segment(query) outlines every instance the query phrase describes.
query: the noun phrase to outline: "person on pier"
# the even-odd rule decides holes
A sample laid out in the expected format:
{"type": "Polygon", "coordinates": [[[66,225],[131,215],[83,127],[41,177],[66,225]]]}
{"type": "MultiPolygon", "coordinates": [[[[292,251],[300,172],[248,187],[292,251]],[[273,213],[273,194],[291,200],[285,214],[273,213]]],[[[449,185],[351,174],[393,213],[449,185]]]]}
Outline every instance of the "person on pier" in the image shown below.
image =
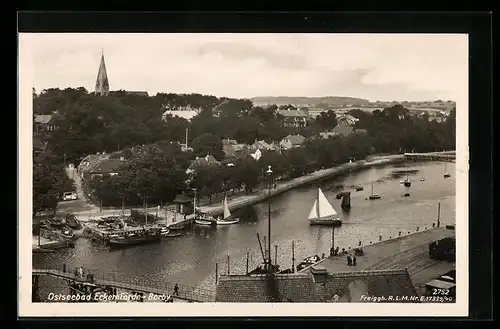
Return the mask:
{"type": "Polygon", "coordinates": [[[350,255],[348,255],[347,258],[347,262],[348,266],[351,266],[352,264],[352,259],[350,255]]]}
{"type": "Polygon", "coordinates": [[[352,259],[352,265],[355,266],[356,266],[356,256],[354,255],[352,259]]]}
{"type": "Polygon", "coordinates": [[[178,296],[179,294],[179,288],[178,284],[175,284],[174,289],[174,295],[178,296]]]}

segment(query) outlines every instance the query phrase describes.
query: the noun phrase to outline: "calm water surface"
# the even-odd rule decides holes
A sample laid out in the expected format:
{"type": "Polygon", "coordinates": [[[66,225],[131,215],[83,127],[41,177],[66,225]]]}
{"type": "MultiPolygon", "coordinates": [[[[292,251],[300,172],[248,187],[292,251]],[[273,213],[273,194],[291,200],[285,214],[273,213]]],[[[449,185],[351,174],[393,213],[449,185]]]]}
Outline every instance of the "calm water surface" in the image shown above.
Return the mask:
{"type": "MultiPolygon", "coordinates": [[[[275,253],[274,245],[278,245],[278,262],[283,269],[291,267],[291,244],[295,240],[295,266],[306,256],[323,253],[328,254],[332,243],[332,229],[328,227],[310,226],[307,218],[317,193],[317,188],[321,187],[326,196],[343,218],[343,225],[335,230],[335,245],[346,249],[356,247],[360,241],[364,244],[378,241],[380,234],[384,239],[397,236],[399,231],[415,231],[416,227],[430,227],[437,218],[438,201],[441,203],[441,222],[446,224],[455,222],[455,163],[447,164],[447,171],[452,172],[452,177],[444,179],[444,162],[407,163],[412,186],[408,188],[399,183],[405,177],[406,165],[392,165],[364,170],[313,185],[305,186],[285,193],[272,199],[272,252],[273,258],[275,253]],[[351,190],[351,213],[344,213],[340,207],[340,201],[334,196],[343,189],[351,190]],[[379,200],[365,200],[371,193],[372,181],[375,192],[383,197],[379,200]],[[364,191],[353,190],[356,185],[364,185],[364,191]],[[401,197],[407,190],[411,197],[401,197]],[[420,181],[422,174],[427,178],[424,182],[420,181]]],[[[227,272],[227,261],[229,252],[231,274],[244,274],[246,270],[246,255],[248,251],[250,270],[258,265],[262,260],[256,233],[263,237],[267,235],[268,202],[233,212],[243,218],[239,224],[215,228],[195,227],[183,236],[164,240],[156,244],[137,246],[122,250],[106,250],[92,244],[89,240],[82,238],[78,240],[74,249],[59,250],[54,253],[33,255],[33,267],[60,266],[63,262],[70,268],[80,266],[105,272],[157,281],[163,281],[211,289],[215,289],[215,268],[217,263],[220,272],[227,272]]],[[[64,285],[54,279],[42,277],[40,295],[43,299],[49,292],[64,291],[64,285]]]]}

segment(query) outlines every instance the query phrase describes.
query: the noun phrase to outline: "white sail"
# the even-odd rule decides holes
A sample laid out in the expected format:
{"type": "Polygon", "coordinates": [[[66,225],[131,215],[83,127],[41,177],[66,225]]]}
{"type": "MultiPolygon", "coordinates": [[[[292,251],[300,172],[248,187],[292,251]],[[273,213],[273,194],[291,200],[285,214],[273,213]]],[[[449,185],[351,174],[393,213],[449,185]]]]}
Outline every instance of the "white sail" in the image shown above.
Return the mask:
{"type": "Polygon", "coordinates": [[[227,197],[225,197],[224,200],[224,212],[223,219],[228,219],[231,215],[231,213],[230,213],[227,201],[227,197]]]}
{"type": "Polygon", "coordinates": [[[337,216],[338,214],[337,213],[324,194],[320,188],[319,187],[318,196],[318,217],[320,218],[332,216],[337,216]]]}
{"type": "Polygon", "coordinates": [[[317,209],[317,200],[315,200],[310,212],[308,219],[314,219],[318,218],[317,209]]]}

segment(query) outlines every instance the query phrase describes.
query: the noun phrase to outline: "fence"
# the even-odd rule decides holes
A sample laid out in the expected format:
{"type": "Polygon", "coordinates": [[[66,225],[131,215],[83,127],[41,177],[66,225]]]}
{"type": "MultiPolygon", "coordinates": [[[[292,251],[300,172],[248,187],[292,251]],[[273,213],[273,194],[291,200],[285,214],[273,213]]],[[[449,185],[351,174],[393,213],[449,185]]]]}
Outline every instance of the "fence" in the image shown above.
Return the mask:
{"type": "Polygon", "coordinates": [[[171,295],[176,298],[194,302],[213,302],[215,299],[215,291],[208,289],[178,284],[178,294],[174,294],[175,283],[148,280],[143,278],[125,276],[112,273],[106,273],[93,269],[83,269],[83,278],[78,275],[78,271],[79,267],[70,267],[65,264],[61,264],[57,266],[43,267],[38,266],[32,270],[37,274],[47,274],[86,283],[112,287],[137,292],[141,292],[157,294],[166,294],[171,295]]]}

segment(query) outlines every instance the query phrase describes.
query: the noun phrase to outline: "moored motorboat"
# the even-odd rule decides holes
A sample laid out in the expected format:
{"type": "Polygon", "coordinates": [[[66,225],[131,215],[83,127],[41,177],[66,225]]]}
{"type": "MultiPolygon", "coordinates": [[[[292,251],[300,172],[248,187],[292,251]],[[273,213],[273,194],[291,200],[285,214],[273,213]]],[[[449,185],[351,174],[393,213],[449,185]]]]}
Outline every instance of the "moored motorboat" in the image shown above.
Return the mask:
{"type": "Polygon", "coordinates": [[[271,264],[270,270],[267,269],[267,264],[263,263],[262,263],[253,270],[247,273],[249,274],[246,275],[268,274],[275,274],[280,272],[279,265],[271,264]]]}
{"type": "Polygon", "coordinates": [[[186,226],[185,224],[181,223],[179,224],[173,224],[168,226],[168,228],[172,231],[178,231],[185,230],[186,226]]]}
{"type": "Polygon", "coordinates": [[[181,232],[169,232],[168,234],[164,235],[164,237],[169,238],[182,236],[184,234],[181,232]]]}
{"type": "Polygon", "coordinates": [[[203,213],[198,213],[195,218],[195,224],[203,226],[213,226],[217,224],[216,220],[213,216],[203,213]]]}
{"type": "Polygon", "coordinates": [[[357,186],[356,189],[356,191],[363,191],[364,189],[364,187],[362,186],[357,186]]]}
{"type": "Polygon", "coordinates": [[[62,236],[66,239],[69,240],[73,239],[75,236],[75,235],[72,229],[68,227],[64,227],[61,231],[62,236]]]}
{"type": "Polygon", "coordinates": [[[166,236],[170,233],[170,229],[168,227],[164,226],[163,225],[160,229],[160,233],[162,236],[166,236]]]}
{"type": "Polygon", "coordinates": [[[320,261],[322,259],[317,255],[313,255],[315,256],[309,256],[305,258],[302,262],[297,265],[297,271],[301,271],[303,269],[316,263],[320,261]]]}

